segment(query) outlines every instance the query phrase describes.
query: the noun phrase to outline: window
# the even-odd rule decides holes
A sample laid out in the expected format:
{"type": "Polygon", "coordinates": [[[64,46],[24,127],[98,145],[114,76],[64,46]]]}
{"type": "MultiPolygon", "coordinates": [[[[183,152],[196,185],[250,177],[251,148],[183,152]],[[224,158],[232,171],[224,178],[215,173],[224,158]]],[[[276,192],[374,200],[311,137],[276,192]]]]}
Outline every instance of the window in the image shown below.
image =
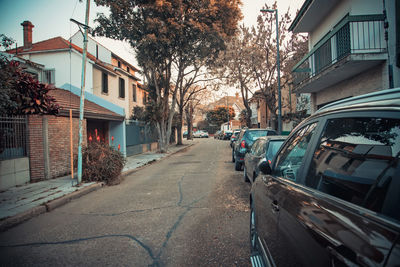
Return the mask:
{"type": "Polygon", "coordinates": [[[399,161],[400,145],[400,119],[372,118],[341,118],[328,120],[323,134],[314,155],[306,180],[306,185],[323,192],[377,212],[382,212],[384,202],[389,188],[399,184],[400,177],[396,176],[396,169],[399,161]]]}
{"type": "Polygon", "coordinates": [[[43,83],[52,84],[54,85],[55,83],[55,70],[53,69],[49,69],[51,70],[44,70],[43,73],[43,83]]]}
{"type": "Polygon", "coordinates": [[[250,152],[252,155],[256,155],[257,152],[260,145],[260,140],[257,140],[251,147],[250,152]]]}
{"type": "Polygon", "coordinates": [[[96,59],[98,59],[98,45],[96,43],[96,59]]]}
{"type": "Polygon", "coordinates": [[[250,140],[254,141],[260,137],[265,136],[267,135],[268,131],[266,130],[257,130],[255,131],[246,131],[246,138],[248,138],[250,140]]]}
{"type": "Polygon", "coordinates": [[[125,98],[125,80],[123,78],[119,78],[119,97],[121,98],[125,98]]]}
{"type": "Polygon", "coordinates": [[[255,152],[256,156],[262,156],[265,152],[266,144],[266,140],[261,140],[261,138],[259,141],[259,145],[256,151],[255,152]]]}
{"type": "Polygon", "coordinates": [[[107,94],[108,92],[108,77],[107,73],[103,72],[102,75],[102,93],[103,93],[107,94]]]}
{"type": "Polygon", "coordinates": [[[147,96],[145,92],[143,90],[143,97],[142,101],[143,105],[146,104],[147,96]]]}
{"type": "Polygon", "coordinates": [[[127,66],[127,67],[127,71],[129,74],[130,70],[129,66],[127,66]]]}
{"type": "Polygon", "coordinates": [[[134,83],[132,86],[133,98],[133,102],[137,102],[137,93],[136,86],[134,83]]]}
{"type": "Polygon", "coordinates": [[[296,132],[286,144],[277,157],[277,164],[274,170],[274,174],[281,177],[292,180],[296,181],[297,176],[301,165],[314,131],[317,124],[313,123],[306,126],[296,132]]]}
{"type": "Polygon", "coordinates": [[[119,60],[118,62],[117,65],[118,63],[118,68],[121,68],[121,62],[119,60]]]}
{"type": "Polygon", "coordinates": [[[277,140],[275,141],[270,141],[268,145],[268,148],[266,152],[266,158],[271,161],[276,154],[283,143],[285,141],[281,140],[277,140]]]}

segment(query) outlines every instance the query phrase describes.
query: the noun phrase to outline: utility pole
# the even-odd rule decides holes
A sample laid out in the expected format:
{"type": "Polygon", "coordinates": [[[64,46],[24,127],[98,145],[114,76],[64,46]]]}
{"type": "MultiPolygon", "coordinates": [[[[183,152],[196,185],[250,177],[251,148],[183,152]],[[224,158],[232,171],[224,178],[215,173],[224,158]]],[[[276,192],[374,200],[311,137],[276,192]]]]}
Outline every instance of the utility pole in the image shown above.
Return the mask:
{"type": "Polygon", "coordinates": [[[277,50],[277,72],[278,92],[278,134],[282,134],[282,117],[281,98],[281,93],[280,74],[280,64],[279,45],[279,32],[278,9],[262,9],[261,12],[267,12],[271,13],[275,12],[276,22],[276,30],[277,50]]]}
{"type": "Polygon", "coordinates": [[[85,89],[86,67],[87,46],[88,40],[89,16],[90,4],[90,0],[87,0],[86,5],[86,10],[84,30],[83,39],[83,47],[82,66],[81,87],[80,104],[79,127],[79,132],[78,155],[78,165],[77,182],[79,185],[82,181],[82,152],[83,130],[83,125],[84,105],[85,89]]]}

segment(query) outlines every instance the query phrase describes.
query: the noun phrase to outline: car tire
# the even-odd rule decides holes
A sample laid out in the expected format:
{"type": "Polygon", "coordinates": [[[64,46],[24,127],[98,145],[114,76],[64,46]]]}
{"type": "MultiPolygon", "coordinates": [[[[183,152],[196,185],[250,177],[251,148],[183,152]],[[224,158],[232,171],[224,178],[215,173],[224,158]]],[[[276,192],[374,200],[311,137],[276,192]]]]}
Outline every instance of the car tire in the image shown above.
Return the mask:
{"type": "Polygon", "coordinates": [[[249,231],[250,247],[251,254],[254,254],[259,252],[257,242],[258,244],[258,236],[256,228],[256,223],[255,214],[254,205],[252,202],[251,206],[250,215],[250,224],[249,222],[250,227],[249,231]]]}
{"type": "Polygon", "coordinates": [[[234,151],[232,148],[232,161],[234,164],[235,160],[234,151]]]}
{"type": "Polygon", "coordinates": [[[245,165],[243,168],[243,179],[245,183],[250,182],[249,177],[248,179],[246,167],[245,165]]]}
{"type": "Polygon", "coordinates": [[[243,165],[239,162],[235,160],[235,169],[236,171],[240,171],[242,166],[243,165]]]}

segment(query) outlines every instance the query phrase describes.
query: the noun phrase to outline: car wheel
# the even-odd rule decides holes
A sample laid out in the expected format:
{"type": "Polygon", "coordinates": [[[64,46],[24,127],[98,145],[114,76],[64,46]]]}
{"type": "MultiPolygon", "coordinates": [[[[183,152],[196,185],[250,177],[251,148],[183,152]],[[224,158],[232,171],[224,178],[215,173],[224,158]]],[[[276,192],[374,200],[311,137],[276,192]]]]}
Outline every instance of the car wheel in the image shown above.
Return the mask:
{"type": "Polygon", "coordinates": [[[232,162],[235,162],[234,150],[232,150],[232,162]]]}
{"type": "Polygon", "coordinates": [[[248,179],[246,167],[245,165],[243,168],[243,176],[244,182],[250,182],[249,177],[248,179]]]}
{"type": "Polygon", "coordinates": [[[257,232],[256,227],[255,213],[253,203],[251,204],[250,219],[250,249],[252,254],[258,252],[258,248],[257,243],[258,236],[257,232]]]}
{"type": "Polygon", "coordinates": [[[236,171],[240,171],[242,166],[242,164],[235,160],[235,169],[236,171]]]}

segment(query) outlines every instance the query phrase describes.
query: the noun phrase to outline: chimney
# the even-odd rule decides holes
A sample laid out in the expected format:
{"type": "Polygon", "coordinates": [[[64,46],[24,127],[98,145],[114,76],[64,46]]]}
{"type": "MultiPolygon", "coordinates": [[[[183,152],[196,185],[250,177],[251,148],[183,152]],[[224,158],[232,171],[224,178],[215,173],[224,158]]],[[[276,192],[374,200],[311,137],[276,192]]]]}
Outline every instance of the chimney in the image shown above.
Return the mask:
{"type": "Polygon", "coordinates": [[[20,24],[23,26],[23,33],[24,43],[23,48],[24,50],[28,50],[32,48],[32,28],[35,26],[29,21],[24,21],[24,22],[20,24]]]}

